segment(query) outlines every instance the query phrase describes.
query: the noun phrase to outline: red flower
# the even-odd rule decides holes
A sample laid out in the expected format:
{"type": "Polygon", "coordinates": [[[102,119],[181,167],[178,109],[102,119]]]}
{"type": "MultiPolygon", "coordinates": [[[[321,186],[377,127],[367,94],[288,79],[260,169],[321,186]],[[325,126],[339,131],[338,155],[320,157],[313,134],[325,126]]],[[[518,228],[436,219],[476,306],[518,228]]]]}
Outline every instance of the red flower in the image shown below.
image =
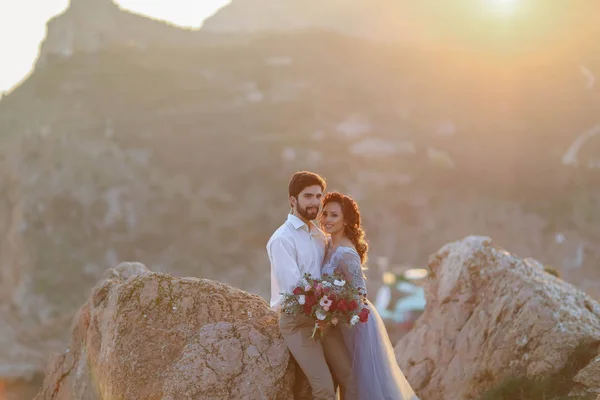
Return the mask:
{"type": "Polygon", "coordinates": [[[306,295],[305,301],[305,305],[311,307],[316,304],[316,299],[314,296],[310,295],[306,295]]]}
{"type": "Polygon", "coordinates": [[[336,311],[338,304],[338,302],[330,297],[330,300],[332,300],[332,302],[330,306],[329,307],[329,311],[334,312],[332,311],[336,311]]]}
{"type": "Polygon", "coordinates": [[[310,315],[312,310],[312,306],[307,304],[304,304],[303,309],[303,311],[306,315],[310,315]]]}
{"type": "Polygon", "coordinates": [[[364,308],[360,311],[359,315],[359,319],[361,323],[363,323],[367,321],[369,317],[370,311],[368,308],[364,308]]]}
{"type": "Polygon", "coordinates": [[[345,301],[346,300],[342,299],[337,303],[337,310],[343,313],[344,311],[345,313],[348,309],[348,306],[345,301]]]}
{"type": "Polygon", "coordinates": [[[296,295],[300,295],[302,293],[303,289],[299,287],[297,287],[293,290],[293,294],[296,295]]]}
{"type": "Polygon", "coordinates": [[[354,300],[352,300],[349,305],[348,304],[349,309],[353,311],[353,310],[357,309],[358,305],[356,301],[354,300]]]}

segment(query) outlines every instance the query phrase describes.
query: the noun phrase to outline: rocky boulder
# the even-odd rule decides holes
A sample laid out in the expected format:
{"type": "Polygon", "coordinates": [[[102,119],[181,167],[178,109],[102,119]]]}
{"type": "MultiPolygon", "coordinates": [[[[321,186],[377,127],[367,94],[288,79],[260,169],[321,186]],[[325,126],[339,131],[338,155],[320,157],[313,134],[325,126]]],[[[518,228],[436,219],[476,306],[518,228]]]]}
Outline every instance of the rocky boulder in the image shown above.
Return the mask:
{"type": "Polygon", "coordinates": [[[302,379],[296,380],[297,367],[292,361],[279,332],[276,315],[260,297],[214,281],[191,278],[174,278],[166,274],[152,273],[141,263],[123,263],[109,271],[107,278],[97,285],[73,322],[71,343],[64,353],[54,357],[49,366],[43,387],[35,399],[105,399],[109,398],[148,399],[288,399],[293,397],[294,384],[302,384],[302,379]]]}
{"type": "Polygon", "coordinates": [[[427,307],[413,330],[399,341],[395,348],[398,361],[407,377],[423,400],[444,400],[475,399],[483,393],[509,379],[523,379],[558,376],[562,379],[569,379],[568,389],[571,394],[583,394],[600,393],[598,353],[600,341],[600,305],[583,292],[545,271],[543,266],[533,259],[523,259],[502,249],[493,247],[489,238],[472,236],[445,246],[429,261],[430,275],[425,287],[427,307]]]}

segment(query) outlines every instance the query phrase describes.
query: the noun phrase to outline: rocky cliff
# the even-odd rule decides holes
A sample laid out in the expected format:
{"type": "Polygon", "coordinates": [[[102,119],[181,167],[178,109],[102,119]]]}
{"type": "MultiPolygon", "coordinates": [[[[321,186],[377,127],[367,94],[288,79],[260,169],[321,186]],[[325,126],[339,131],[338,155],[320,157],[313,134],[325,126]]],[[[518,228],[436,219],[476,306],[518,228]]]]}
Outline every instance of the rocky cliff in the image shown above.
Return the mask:
{"type": "Polygon", "coordinates": [[[92,53],[115,46],[122,46],[129,47],[131,51],[139,51],[152,47],[194,48],[200,43],[199,35],[197,31],[179,28],[162,21],[153,20],[127,11],[122,9],[111,0],[70,0],[70,4],[66,11],[50,20],[47,25],[47,34],[41,46],[37,63],[38,67],[44,66],[53,58],[68,58],[77,53],[92,53]]]}

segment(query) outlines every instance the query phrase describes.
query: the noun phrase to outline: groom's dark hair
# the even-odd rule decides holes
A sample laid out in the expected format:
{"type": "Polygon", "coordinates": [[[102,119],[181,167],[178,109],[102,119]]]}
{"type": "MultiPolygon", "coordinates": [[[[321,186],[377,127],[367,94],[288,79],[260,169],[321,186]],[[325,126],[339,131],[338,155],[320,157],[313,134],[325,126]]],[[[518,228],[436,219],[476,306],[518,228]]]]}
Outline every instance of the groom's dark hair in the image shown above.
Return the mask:
{"type": "Polygon", "coordinates": [[[289,183],[289,196],[297,198],[300,193],[307,187],[315,185],[319,185],[324,192],[326,188],[326,184],[325,179],[318,174],[306,171],[300,171],[295,173],[294,173],[289,183]]]}

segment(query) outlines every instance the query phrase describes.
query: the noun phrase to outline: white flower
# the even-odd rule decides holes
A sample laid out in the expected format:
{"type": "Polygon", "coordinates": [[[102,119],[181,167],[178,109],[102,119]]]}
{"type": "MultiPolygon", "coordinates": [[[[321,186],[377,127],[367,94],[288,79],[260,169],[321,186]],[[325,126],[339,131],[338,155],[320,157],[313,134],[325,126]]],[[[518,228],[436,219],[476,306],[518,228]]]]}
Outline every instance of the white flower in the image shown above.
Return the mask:
{"type": "Polygon", "coordinates": [[[304,305],[305,303],[305,295],[299,295],[298,298],[298,302],[300,305],[304,305]]]}
{"type": "Polygon", "coordinates": [[[322,320],[326,319],[327,315],[322,311],[317,309],[316,314],[317,319],[322,320]]]}
{"type": "Polygon", "coordinates": [[[333,302],[333,301],[328,298],[327,296],[323,296],[323,298],[321,299],[319,304],[323,307],[325,308],[325,307],[329,308],[333,302]]]}
{"type": "Polygon", "coordinates": [[[354,315],[351,319],[350,321],[350,325],[352,325],[352,326],[359,322],[360,319],[358,315],[354,315]]]}
{"type": "Polygon", "coordinates": [[[343,287],[345,285],[346,281],[342,280],[341,281],[339,280],[334,280],[334,285],[341,287],[343,287]]]}
{"type": "Polygon", "coordinates": [[[332,287],[332,284],[331,283],[327,281],[323,281],[322,284],[323,287],[332,287]]]}

